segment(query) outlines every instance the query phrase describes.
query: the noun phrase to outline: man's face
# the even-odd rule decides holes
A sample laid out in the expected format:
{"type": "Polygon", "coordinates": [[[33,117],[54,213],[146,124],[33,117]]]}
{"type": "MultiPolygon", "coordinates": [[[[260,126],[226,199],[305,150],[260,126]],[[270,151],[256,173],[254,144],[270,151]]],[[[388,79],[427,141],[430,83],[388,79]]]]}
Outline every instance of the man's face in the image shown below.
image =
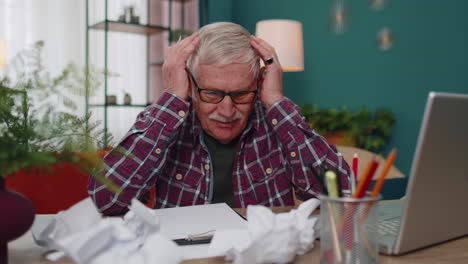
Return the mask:
{"type": "MultiPolygon", "coordinates": [[[[193,87],[193,103],[197,116],[201,122],[201,126],[205,132],[223,144],[227,144],[238,136],[245,129],[250,114],[253,108],[254,102],[246,104],[238,104],[234,103],[230,96],[225,96],[222,101],[216,104],[202,101],[196,87],[193,87]]],[[[232,64],[220,67],[211,66],[211,65],[200,64],[198,70],[198,77],[196,77],[196,82],[200,88],[226,92],[249,91],[256,91],[256,78],[251,74],[249,65],[245,64],[232,64]]]]}

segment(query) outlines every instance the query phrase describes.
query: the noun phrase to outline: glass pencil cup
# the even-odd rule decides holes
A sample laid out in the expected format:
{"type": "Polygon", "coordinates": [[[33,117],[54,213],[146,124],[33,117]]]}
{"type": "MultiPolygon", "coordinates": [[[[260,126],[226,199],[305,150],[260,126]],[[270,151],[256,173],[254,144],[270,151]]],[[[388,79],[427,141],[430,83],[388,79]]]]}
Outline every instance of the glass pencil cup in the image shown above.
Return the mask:
{"type": "Polygon", "coordinates": [[[378,230],[377,217],[378,203],[381,199],[380,195],[375,198],[366,197],[361,199],[355,199],[347,197],[334,198],[323,195],[318,195],[321,201],[320,214],[320,263],[332,263],[336,264],[347,263],[379,263],[378,258],[378,230]]]}

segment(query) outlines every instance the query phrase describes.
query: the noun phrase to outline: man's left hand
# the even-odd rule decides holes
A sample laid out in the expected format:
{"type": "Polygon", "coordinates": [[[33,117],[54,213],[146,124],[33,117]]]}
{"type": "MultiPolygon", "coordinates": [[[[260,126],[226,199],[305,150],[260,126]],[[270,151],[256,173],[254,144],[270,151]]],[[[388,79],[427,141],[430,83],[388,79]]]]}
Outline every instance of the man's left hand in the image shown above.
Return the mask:
{"type": "Polygon", "coordinates": [[[251,46],[259,53],[266,66],[261,69],[258,82],[260,86],[260,99],[267,110],[276,102],[283,98],[282,81],[283,74],[281,66],[276,53],[273,47],[265,41],[255,36],[251,35],[251,46]]]}

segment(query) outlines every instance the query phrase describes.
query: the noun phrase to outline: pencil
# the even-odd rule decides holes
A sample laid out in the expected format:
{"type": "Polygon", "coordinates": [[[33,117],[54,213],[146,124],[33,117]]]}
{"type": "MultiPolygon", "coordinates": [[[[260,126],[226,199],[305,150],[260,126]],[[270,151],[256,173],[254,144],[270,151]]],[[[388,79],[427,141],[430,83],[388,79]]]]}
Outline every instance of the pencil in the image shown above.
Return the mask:
{"type": "MultiPolygon", "coordinates": [[[[379,194],[382,187],[384,183],[386,175],[387,175],[396,158],[396,154],[397,152],[396,148],[394,148],[387,157],[387,159],[381,174],[374,187],[371,193],[370,197],[372,198],[376,198],[379,194]]],[[[373,204],[374,203],[368,203],[366,207],[361,216],[361,223],[364,223],[368,215],[370,209],[373,204]]]]}
{"type": "Polygon", "coordinates": [[[388,173],[396,158],[397,149],[396,151],[395,147],[390,153],[388,156],[382,172],[374,187],[370,196],[373,198],[377,197],[384,183],[386,177],[388,173]]]}

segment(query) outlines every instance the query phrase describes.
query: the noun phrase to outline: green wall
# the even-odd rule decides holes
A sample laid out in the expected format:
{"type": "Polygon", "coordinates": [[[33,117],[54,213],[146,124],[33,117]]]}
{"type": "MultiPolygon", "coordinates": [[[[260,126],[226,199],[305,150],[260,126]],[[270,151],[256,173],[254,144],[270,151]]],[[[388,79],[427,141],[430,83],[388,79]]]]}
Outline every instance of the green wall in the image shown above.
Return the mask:
{"type": "Polygon", "coordinates": [[[284,94],[298,104],[316,103],[324,107],[336,107],[346,104],[352,110],[365,106],[374,109],[378,107],[390,107],[395,114],[397,121],[390,146],[383,152],[385,156],[392,147],[398,147],[399,153],[395,165],[408,176],[428,91],[468,93],[468,15],[468,0],[453,0],[449,1],[435,0],[389,1],[388,7],[378,13],[368,8],[369,1],[348,1],[348,9],[350,17],[349,30],[343,35],[332,35],[329,29],[332,0],[264,0],[209,0],[209,22],[222,21],[231,21],[242,25],[254,34],[256,21],[267,19],[291,19],[303,22],[305,57],[305,71],[296,73],[284,73],[284,94]],[[385,25],[393,31],[395,40],[393,49],[385,52],[379,51],[376,46],[376,34],[385,25]]]}

